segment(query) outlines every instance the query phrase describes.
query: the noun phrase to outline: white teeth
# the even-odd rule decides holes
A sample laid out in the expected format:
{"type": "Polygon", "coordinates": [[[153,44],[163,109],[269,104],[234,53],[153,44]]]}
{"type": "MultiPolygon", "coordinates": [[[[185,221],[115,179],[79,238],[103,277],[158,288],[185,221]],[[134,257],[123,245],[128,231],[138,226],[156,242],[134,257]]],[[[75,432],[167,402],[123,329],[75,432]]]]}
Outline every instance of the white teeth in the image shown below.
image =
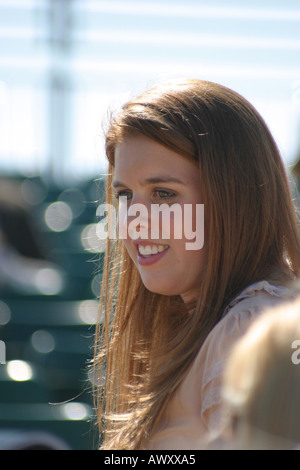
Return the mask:
{"type": "Polygon", "coordinates": [[[156,254],[165,250],[168,246],[169,245],[150,245],[142,246],[144,245],[139,245],[138,247],[139,253],[143,256],[150,256],[156,254]]]}
{"type": "Polygon", "coordinates": [[[158,248],[158,252],[162,252],[163,251],[167,248],[168,248],[168,245],[159,245],[158,248]]]}

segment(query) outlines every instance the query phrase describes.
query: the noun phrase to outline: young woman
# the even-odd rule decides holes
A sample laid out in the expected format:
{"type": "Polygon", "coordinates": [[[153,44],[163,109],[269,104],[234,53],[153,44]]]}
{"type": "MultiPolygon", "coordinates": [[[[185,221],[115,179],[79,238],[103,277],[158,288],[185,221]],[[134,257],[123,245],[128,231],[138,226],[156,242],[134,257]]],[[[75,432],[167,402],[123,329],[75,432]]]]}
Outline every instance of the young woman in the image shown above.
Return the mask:
{"type": "Polygon", "coordinates": [[[231,348],[265,306],[274,304],[292,295],[288,285],[300,272],[300,244],[295,214],[283,165],[276,145],[263,119],[245,99],[229,89],[214,83],[197,80],[184,80],[155,87],[124,105],[120,112],[112,118],[106,134],[106,151],[109,162],[109,176],[107,180],[107,204],[121,200],[119,227],[123,235],[119,240],[108,240],[101,295],[101,311],[105,313],[104,323],[98,326],[96,337],[95,368],[101,382],[105,370],[105,384],[99,388],[97,406],[103,449],[193,449],[202,447],[206,434],[217,429],[221,402],[220,387],[223,369],[231,348]],[[167,237],[164,232],[162,213],[154,220],[152,206],[181,209],[178,213],[169,211],[170,231],[167,237]],[[191,230],[178,237],[178,228],[185,217],[191,230]],[[146,208],[139,217],[133,217],[131,207],[146,208]],[[204,219],[198,216],[204,205],[204,219]]]}

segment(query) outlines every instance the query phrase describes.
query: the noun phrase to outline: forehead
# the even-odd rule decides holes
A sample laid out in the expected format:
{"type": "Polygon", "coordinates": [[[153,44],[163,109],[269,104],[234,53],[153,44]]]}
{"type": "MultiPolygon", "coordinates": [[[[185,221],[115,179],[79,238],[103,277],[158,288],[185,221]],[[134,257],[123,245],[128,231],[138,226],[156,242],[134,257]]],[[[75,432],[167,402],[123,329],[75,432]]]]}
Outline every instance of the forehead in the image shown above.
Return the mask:
{"type": "Polygon", "coordinates": [[[195,178],[199,179],[199,174],[196,170],[197,166],[195,162],[190,160],[169,148],[155,141],[143,136],[138,136],[126,140],[121,143],[117,144],[115,151],[115,159],[114,178],[119,179],[122,175],[127,176],[141,176],[154,177],[158,173],[165,174],[170,176],[183,178],[188,181],[195,178]]]}

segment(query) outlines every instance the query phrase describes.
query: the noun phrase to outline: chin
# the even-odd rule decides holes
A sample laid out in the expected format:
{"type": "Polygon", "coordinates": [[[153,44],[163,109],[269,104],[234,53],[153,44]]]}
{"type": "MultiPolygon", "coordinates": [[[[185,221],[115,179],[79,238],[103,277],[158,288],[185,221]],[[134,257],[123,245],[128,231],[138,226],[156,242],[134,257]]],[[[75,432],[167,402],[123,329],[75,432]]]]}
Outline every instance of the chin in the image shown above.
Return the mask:
{"type": "Polygon", "coordinates": [[[180,295],[180,292],[177,291],[179,290],[173,287],[175,286],[165,285],[164,283],[156,281],[157,282],[151,282],[147,281],[147,283],[143,278],[142,281],[144,285],[150,292],[158,294],[167,296],[171,296],[180,295]]]}

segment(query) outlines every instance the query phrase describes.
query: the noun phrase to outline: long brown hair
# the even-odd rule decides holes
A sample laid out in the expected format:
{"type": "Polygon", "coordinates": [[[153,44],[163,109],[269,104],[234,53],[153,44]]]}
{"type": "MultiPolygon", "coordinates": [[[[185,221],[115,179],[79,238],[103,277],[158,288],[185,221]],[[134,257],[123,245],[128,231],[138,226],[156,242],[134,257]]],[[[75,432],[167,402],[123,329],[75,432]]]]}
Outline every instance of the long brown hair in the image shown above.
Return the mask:
{"type": "Polygon", "coordinates": [[[107,202],[112,203],[111,183],[114,169],[114,154],[116,145],[129,137],[140,135],[146,136],[196,162],[199,167],[199,179],[204,189],[205,220],[208,227],[205,243],[208,247],[207,265],[201,284],[201,292],[191,316],[180,298],[165,296],[149,292],[142,283],[138,272],[121,242],[108,240],[101,292],[100,311],[105,313],[105,321],[97,327],[95,350],[95,369],[100,378],[105,373],[105,383],[98,387],[96,406],[99,414],[99,422],[103,449],[142,449],[153,431],[169,398],[183,378],[208,334],[220,319],[228,302],[246,286],[262,279],[291,278],[300,272],[300,244],[295,213],[284,168],[276,145],[264,121],[255,109],[242,97],[228,88],[209,82],[197,80],[185,80],[155,87],[129,102],[111,120],[106,135],[106,151],[109,162],[109,175],[107,181],[107,202]]]}

